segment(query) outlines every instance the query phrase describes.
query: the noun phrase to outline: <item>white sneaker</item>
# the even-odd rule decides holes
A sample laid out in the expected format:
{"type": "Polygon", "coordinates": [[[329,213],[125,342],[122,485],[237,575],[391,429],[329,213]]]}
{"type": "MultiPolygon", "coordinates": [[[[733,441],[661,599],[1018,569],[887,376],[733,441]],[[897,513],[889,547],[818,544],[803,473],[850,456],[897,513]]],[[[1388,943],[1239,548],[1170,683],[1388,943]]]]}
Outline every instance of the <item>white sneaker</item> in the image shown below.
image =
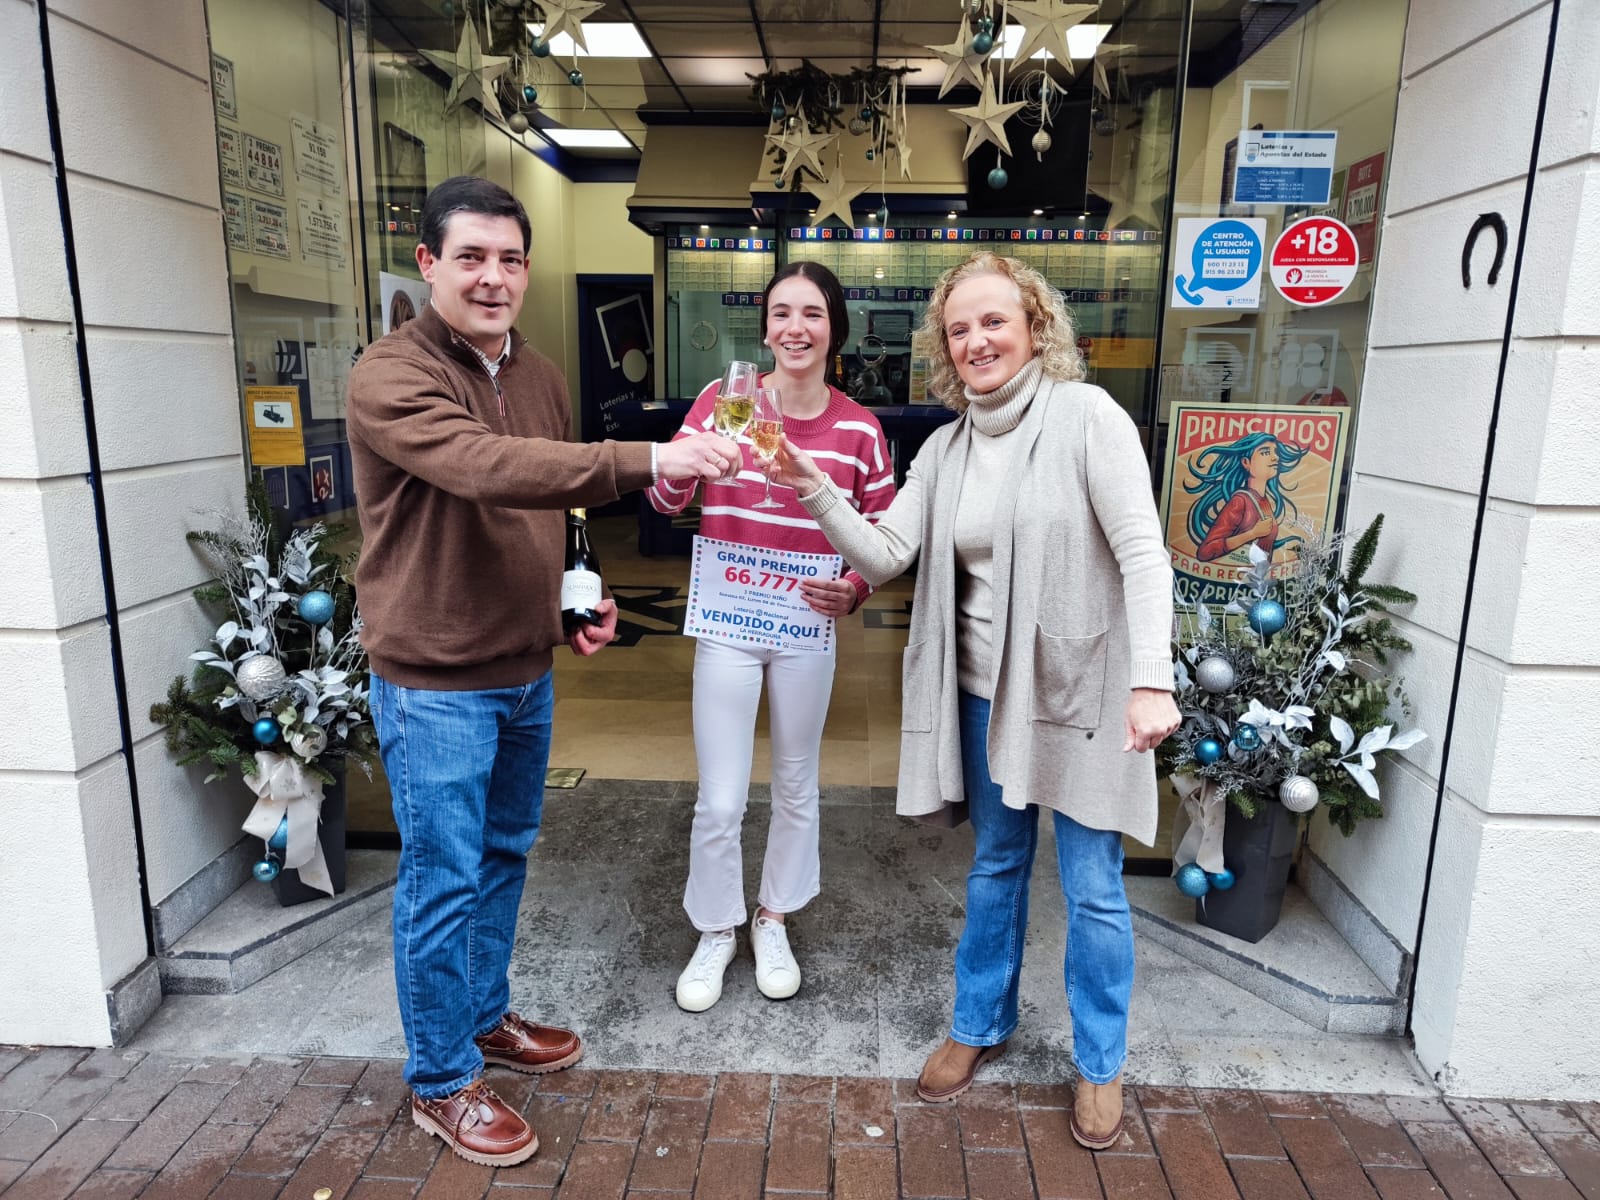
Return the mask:
{"type": "Polygon", "coordinates": [[[785,923],[758,915],[752,923],[751,934],[756,966],[756,980],[758,988],[765,997],[776,1000],[787,999],[798,991],[801,981],[800,969],[790,949],[785,923]]]}
{"type": "Polygon", "coordinates": [[[720,998],[725,969],[735,956],[736,944],[734,932],[730,929],[718,932],[702,932],[698,945],[689,963],[679,977],[676,988],[676,1002],[684,1011],[701,1012],[713,1006],[720,998]]]}

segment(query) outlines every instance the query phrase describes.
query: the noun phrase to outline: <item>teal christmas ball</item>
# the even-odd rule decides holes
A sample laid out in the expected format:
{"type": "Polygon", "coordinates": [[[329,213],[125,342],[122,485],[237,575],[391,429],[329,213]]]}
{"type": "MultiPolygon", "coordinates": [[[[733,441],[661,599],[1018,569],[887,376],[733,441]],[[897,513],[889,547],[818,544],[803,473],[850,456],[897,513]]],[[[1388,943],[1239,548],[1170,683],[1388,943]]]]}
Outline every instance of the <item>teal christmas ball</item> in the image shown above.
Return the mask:
{"type": "Polygon", "coordinates": [[[987,178],[988,186],[994,190],[1000,190],[1006,187],[1010,179],[1004,168],[997,166],[989,171],[987,178]]]}
{"type": "Polygon", "coordinates": [[[280,821],[279,826],[267,841],[267,847],[281,852],[286,848],[288,839],[288,819],[285,815],[280,821]]]}
{"type": "Polygon", "coordinates": [[[540,58],[548,57],[551,52],[550,44],[546,41],[542,41],[535,36],[530,39],[530,50],[535,57],[540,58]]]}
{"type": "Polygon", "coordinates": [[[787,114],[783,104],[775,102],[772,106],[770,112],[770,117],[773,122],[780,122],[784,120],[787,114]]]}
{"type": "Polygon", "coordinates": [[[1287,619],[1287,614],[1283,604],[1274,599],[1264,598],[1253,603],[1248,610],[1248,621],[1252,629],[1264,638],[1269,637],[1283,629],[1287,619]]]}
{"type": "Polygon", "coordinates": [[[522,89],[522,94],[524,102],[528,104],[534,104],[537,100],[537,90],[532,84],[525,84],[522,89]]]}
{"type": "Polygon", "coordinates": [[[882,205],[876,211],[876,216],[880,224],[886,224],[891,216],[887,205],[882,205]]]}
{"type": "Polygon", "coordinates": [[[252,729],[253,736],[257,742],[263,745],[270,745],[278,739],[280,732],[280,727],[275,719],[268,717],[263,717],[255,722],[252,729]]]}
{"type": "Polygon", "coordinates": [[[280,874],[280,865],[275,859],[267,858],[255,863],[252,869],[252,873],[255,879],[262,883],[270,883],[280,874]]]}
{"type": "Polygon", "coordinates": [[[575,68],[568,72],[569,82],[574,86],[582,86],[584,78],[582,72],[575,68]]]}
{"type": "Polygon", "coordinates": [[[312,625],[322,625],[331,620],[334,614],[335,604],[333,597],[328,592],[321,590],[310,590],[300,597],[297,610],[301,619],[312,625]]]}
{"type": "Polygon", "coordinates": [[[1205,871],[1197,863],[1188,863],[1180,867],[1174,879],[1178,890],[1186,896],[1197,898],[1203,896],[1209,891],[1211,886],[1205,871]]]}
{"type": "Polygon", "coordinates": [[[1252,752],[1260,748],[1262,739],[1259,729],[1254,725],[1241,723],[1235,728],[1232,739],[1234,744],[1244,751],[1252,752]]]}
{"type": "Polygon", "coordinates": [[[988,34],[992,34],[994,25],[993,18],[986,14],[978,19],[976,26],[977,30],[981,33],[988,34]]]}
{"type": "Polygon", "coordinates": [[[1196,743],[1193,752],[1197,761],[1204,765],[1210,765],[1216,762],[1223,756],[1223,746],[1216,738],[1206,737],[1196,743]]]}
{"type": "Polygon", "coordinates": [[[861,120],[866,121],[872,121],[874,114],[872,107],[863,107],[860,111],[859,115],[861,120]]]}
{"type": "Polygon", "coordinates": [[[974,36],[971,45],[971,53],[979,55],[987,54],[994,48],[994,38],[990,33],[981,31],[974,36]]]}
{"type": "Polygon", "coordinates": [[[1221,871],[1208,874],[1207,878],[1211,888],[1221,891],[1227,890],[1234,886],[1235,876],[1232,871],[1225,868],[1221,871]]]}
{"type": "Polygon", "coordinates": [[[866,159],[870,161],[875,159],[875,148],[868,148],[865,153],[866,159]]]}
{"type": "Polygon", "coordinates": [[[442,0],[440,8],[441,15],[447,18],[453,17],[455,13],[455,5],[453,0],[442,0]]]}

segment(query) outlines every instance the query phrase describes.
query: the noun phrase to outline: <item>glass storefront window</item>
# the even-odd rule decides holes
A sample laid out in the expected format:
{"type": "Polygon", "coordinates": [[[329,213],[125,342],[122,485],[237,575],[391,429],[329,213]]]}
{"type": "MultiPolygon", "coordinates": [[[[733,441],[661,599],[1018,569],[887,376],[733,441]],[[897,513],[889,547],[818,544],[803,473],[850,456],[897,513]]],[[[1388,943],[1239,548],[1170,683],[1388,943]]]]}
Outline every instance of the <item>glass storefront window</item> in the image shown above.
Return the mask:
{"type": "Polygon", "coordinates": [[[709,380],[719,377],[727,360],[764,361],[759,299],[775,268],[775,243],[769,231],[745,226],[684,225],[667,234],[665,253],[665,339],[668,365],[667,394],[674,398],[694,398],[709,380]]]}

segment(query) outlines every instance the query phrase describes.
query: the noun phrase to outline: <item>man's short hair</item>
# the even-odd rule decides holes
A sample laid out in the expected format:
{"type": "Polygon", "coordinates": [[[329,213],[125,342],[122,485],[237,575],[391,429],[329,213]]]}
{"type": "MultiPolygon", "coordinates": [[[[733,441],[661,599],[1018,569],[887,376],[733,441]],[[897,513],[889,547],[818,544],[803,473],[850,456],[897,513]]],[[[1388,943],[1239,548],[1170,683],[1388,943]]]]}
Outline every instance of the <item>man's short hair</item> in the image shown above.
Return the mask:
{"type": "Polygon", "coordinates": [[[494,182],[480,177],[463,175],[450,178],[439,184],[428,193],[423,205],[420,232],[421,241],[436,258],[441,257],[448,219],[456,212],[467,212],[493,217],[511,217],[517,221],[522,231],[525,255],[531,246],[531,225],[523,205],[507,190],[494,182]]]}

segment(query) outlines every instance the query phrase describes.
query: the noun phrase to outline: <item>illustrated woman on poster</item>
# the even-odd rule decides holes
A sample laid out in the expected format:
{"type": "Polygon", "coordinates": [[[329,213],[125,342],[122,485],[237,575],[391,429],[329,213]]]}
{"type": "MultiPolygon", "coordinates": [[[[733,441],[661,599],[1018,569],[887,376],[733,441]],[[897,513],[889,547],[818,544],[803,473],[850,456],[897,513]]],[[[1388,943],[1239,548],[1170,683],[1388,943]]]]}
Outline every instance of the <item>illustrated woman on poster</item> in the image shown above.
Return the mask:
{"type": "Polygon", "coordinates": [[[1190,469],[1195,479],[1184,484],[1185,491],[1198,497],[1188,514],[1187,531],[1197,546],[1197,559],[1213,562],[1254,542],[1271,557],[1277,548],[1299,537],[1278,537],[1286,511],[1291,519],[1299,514],[1295,504],[1284,494],[1281,479],[1305,457],[1306,449],[1264,433],[1254,433],[1223,446],[1210,446],[1196,455],[1190,469]]]}

